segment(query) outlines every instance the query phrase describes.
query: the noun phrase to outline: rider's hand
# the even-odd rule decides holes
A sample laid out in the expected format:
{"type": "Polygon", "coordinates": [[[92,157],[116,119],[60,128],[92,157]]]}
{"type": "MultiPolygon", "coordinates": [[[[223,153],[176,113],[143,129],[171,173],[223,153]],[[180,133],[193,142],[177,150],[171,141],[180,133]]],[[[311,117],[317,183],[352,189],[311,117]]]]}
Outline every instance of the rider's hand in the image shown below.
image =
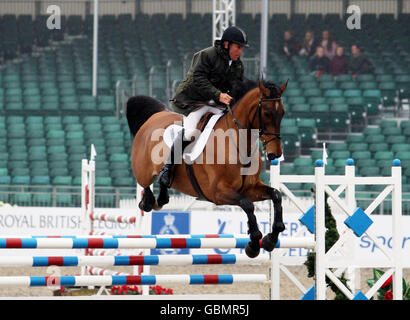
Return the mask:
{"type": "Polygon", "coordinates": [[[222,103],[228,105],[230,104],[233,98],[227,94],[225,93],[220,93],[219,100],[222,103]]]}

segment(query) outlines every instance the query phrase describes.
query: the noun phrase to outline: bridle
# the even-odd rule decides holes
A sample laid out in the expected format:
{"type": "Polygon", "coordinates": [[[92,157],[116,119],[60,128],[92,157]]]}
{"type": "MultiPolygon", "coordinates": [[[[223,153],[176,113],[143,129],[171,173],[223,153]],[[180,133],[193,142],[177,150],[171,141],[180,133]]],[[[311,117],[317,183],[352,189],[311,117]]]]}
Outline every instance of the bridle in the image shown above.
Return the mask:
{"type": "MultiPolygon", "coordinates": [[[[280,132],[270,132],[266,130],[264,125],[262,121],[262,103],[264,102],[268,102],[277,101],[281,100],[281,97],[273,98],[264,98],[260,97],[256,112],[254,114],[251,121],[251,125],[254,121],[257,114],[258,118],[258,122],[259,134],[259,138],[261,141],[263,150],[265,150],[268,143],[269,143],[274,140],[281,140],[281,137],[280,132]],[[274,136],[266,141],[263,141],[260,139],[263,135],[272,136],[274,136]]],[[[239,122],[234,115],[230,106],[228,104],[227,108],[235,124],[238,131],[240,126],[243,129],[249,130],[250,128],[247,127],[239,122]]]]}

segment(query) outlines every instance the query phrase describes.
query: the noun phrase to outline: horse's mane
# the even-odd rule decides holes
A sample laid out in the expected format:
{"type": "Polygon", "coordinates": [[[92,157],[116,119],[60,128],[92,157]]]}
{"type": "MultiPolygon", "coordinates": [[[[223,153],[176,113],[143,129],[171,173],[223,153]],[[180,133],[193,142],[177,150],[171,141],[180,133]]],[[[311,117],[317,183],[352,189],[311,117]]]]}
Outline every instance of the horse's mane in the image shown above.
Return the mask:
{"type": "MultiPolygon", "coordinates": [[[[230,94],[233,98],[233,101],[235,104],[241,100],[248,92],[257,87],[258,87],[258,85],[257,81],[245,78],[244,79],[243,81],[237,81],[230,94]]],[[[263,79],[262,83],[264,87],[269,89],[270,91],[270,98],[274,98],[280,96],[280,91],[278,86],[272,82],[270,81],[264,81],[263,79]]]]}

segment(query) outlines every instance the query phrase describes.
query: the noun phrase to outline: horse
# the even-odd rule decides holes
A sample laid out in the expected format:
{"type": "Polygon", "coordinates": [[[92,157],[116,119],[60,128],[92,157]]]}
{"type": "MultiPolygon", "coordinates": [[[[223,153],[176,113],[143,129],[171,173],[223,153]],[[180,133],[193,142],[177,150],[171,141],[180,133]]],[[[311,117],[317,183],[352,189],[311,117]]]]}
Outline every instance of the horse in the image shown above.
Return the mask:
{"type": "MultiPolygon", "coordinates": [[[[262,161],[258,146],[253,155],[257,161],[258,166],[257,171],[252,174],[240,174],[250,165],[231,161],[227,161],[230,155],[226,149],[224,156],[226,161],[222,163],[201,163],[193,162],[192,167],[200,189],[207,200],[217,205],[232,205],[239,206],[246,213],[248,221],[248,232],[250,240],[246,246],[245,253],[252,258],[258,256],[261,246],[269,252],[273,250],[278,240],[279,233],[285,230],[282,215],[282,197],[279,191],[263,183],[259,177],[262,166],[262,161]],[[274,220],[271,231],[262,238],[262,234],[259,230],[254,212],[254,201],[272,200],[274,208],[274,220]]],[[[155,197],[150,187],[154,182],[167,157],[170,150],[165,144],[162,137],[152,138],[160,130],[164,131],[170,124],[181,123],[183,119],[181,114],[167,110],[165,106],[157,100],[147,96],[132,96],[127,102],[126,115],[130,131],[133,137],[131,156],[132,170],[137,183],[143,187],[143,197],[138,207],[147,212],[161,209],[169,200],[168,188],[160,185],[159,196],[155,197]],[[162,161],[152,161],[153,150],[162,143],[163,147],[162,152],[162,161]]],[[[282,154],[280,126],[285,110],[281,97],[287,86],[287,82],[279,86],[271,82],[248,80],[231,91],[235,101],[227,109],[215,125],[214,130],[220,129],[224,132],[239,132],[242,128],[248,139],[252,132],[256,131],[269,160],[279,158],[282,154]]],[[[198,191],[190,181],[187,171],[187,164],[183,161],[175,166],[174,175],[171,188],[194,197],[199,197],[198,191]]],[[[203,154],[208,151],[215,156],[217,137],[211,135],[206,144],[203,154]]],[[[238,158],[241,152],[238,148],[239,138],[228,135],[229,142],[236,144],[236,150],[238,158]]],[[[246,145],[246,154],[252,157],[249,140],[246,145]]]]}

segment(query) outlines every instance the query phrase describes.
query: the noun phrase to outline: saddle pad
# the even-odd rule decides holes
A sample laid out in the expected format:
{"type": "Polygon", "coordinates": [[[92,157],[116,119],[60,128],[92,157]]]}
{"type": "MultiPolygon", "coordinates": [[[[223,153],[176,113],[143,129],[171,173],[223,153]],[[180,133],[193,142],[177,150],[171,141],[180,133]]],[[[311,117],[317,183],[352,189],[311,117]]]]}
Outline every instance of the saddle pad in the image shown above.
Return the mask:
{"type": "MultiPolygon", "coordinates": [[[[223,114],[217,114],[212,116],[203,131],[198,138],[187,146],[184,151],[183,158],[185,162],[190,163],[194,162],[200,155],[204,149],[209,137],[212,132],[213,128],[219,119],[223,114]]],[[[180,125],[172,124],[166,128],[163,137],[164,141],[169,148],[171,148],[174,140],[183,127],[180,125]]]]}

